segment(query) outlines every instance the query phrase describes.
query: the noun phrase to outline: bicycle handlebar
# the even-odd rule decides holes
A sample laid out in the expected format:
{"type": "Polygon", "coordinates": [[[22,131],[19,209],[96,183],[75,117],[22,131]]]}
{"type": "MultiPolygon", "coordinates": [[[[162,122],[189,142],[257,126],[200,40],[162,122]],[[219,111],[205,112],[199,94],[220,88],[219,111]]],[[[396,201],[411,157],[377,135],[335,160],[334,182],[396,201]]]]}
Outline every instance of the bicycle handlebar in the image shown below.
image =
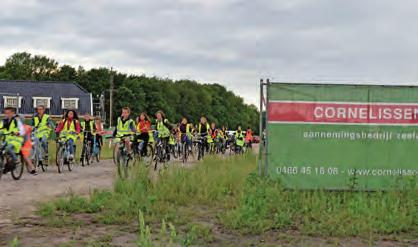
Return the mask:
{"type": "Polygon", "coordinates": [[[109,139],[123,139],[129,137],[131,137],[135,134],[127,134],[125,135],[112,137],[109,139]]]}

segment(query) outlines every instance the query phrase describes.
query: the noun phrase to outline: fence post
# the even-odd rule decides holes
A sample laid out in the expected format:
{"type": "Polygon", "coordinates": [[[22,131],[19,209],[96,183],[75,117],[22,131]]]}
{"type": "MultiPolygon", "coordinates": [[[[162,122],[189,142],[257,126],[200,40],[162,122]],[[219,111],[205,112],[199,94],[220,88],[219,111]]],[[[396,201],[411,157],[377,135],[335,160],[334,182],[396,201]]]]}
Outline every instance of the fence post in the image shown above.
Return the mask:
{"type": "Polygon", "coordinates": [[[269,114],[268,110],[269,106],[269,91],[270,81],[268,78],[266,81],[266,103],[265,101],[266,109],[266,118],[265,137],[265,148],[264,146],[265,152],[265,162],[264,166],[265,170],[265,174],[267,177],[268,173],[268,154],[269,156],[268,149],[269,140],[268,135],[269,137],[268,128],[268,124],[269,114]]]}
{"type": "Polygon", "coordinates": [[[259,120],[259,135],[261,138],[259,145],[258,162],[258,173],[260,177],[262,174],[262,170],[263,154],[264,150],[262,138],[263,138],[263,102],[264,92],[263,88],[264,86],[263,79],[260,79],[260,88],[259,109],[260,113],[259,120]]]}

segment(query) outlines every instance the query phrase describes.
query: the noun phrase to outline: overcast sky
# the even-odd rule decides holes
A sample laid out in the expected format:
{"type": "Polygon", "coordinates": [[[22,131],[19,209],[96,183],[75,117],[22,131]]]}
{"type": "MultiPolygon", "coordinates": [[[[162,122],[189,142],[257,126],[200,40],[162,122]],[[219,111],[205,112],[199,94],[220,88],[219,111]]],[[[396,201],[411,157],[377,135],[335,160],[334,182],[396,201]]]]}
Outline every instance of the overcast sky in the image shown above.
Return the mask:
{"type": "Polygon", "coordinates": [[[22,1],[0,0],[0,63],[15,52],[24,51],[53,57],[62,64],[81,65],[86,67],[111,66],[123,72],[161,76],[176,79],[193,79],[203,82],[217,82],[241,95],[247,103],[258,103],[258,83],[260,78],[271,78],[275,81],[320,81],[343,82],[418,83],[418,0],[377,0],[373,1],[361,0],[199,0],[73,0],[57,1],[26,0],[22,1]]]}

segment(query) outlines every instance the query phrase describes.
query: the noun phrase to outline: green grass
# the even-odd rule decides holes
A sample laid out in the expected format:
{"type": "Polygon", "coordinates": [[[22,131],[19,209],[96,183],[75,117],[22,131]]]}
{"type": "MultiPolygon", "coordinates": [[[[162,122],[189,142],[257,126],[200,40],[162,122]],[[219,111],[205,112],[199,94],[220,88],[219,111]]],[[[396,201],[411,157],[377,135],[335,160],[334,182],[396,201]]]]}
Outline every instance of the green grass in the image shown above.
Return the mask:
{"type": "MultiPolygon", "coordinates": [[[[415,186],[408,190],[388,192],[336,192],[314,191],[291,191],[283,189],[278,182],[259,177],[252,172],[256,169],[256,157],[250,154],[239,157],[222,158],[216,157],[207,157],[202,163],[192,168],[171,167],[156,179],[146,169],[137,167],[131,171],[132,177],[126,180],[116,180],[113,191],[95,191],[87,198],[72,195],[66,198],[60,198],[40,206],[38,214],[48,218],[60,217],[77,213],[93,214],[95,221],[104,224],[116,224],[131,225],[138,217],[155,225],[162,222],[162,228],[172,225],[177,227],[177,233],[176,242],[186,246],[191,244],[212,242],[215,237],[211,227],[221,224],[236,234],[258,234],[272,230],[297,231],[302,234],[323,237],[345,237],[358,236],[369,239],[374,236],[400,234],[413,238],[417,236],[418,200],[415,186]]],[[[143,246],[149,241],[147,230],[155,238],[156,233],[144,226],[142,230],[143,246]]]]}
{"type": "Polygon", "coordinates": [[[20,245],[19,241],[17,237],[16,237],[10,242],[9,246],[12,247],[19,247],[20,245]]]}
{"type": "Polygon", "coordinates": [[[267,230],[274,229],[286,230],[295,229],[309,235],[320,236],[337,236],[341,237],[356,236],[368,237],[379,234],[383,235],[404,233],[417,234],[418,212],[417,207],[418,203],[417,190],[413,188],[402,191],[380,192],[337,192],[315,191],[296,191],[284,190],[279,183],[266,179],[262,179],[254,174],[248,178],[240,202],[237,208],[227,213],[223,223],[233,229],[237,229],[245,233],[260,233],[267,230]]]}

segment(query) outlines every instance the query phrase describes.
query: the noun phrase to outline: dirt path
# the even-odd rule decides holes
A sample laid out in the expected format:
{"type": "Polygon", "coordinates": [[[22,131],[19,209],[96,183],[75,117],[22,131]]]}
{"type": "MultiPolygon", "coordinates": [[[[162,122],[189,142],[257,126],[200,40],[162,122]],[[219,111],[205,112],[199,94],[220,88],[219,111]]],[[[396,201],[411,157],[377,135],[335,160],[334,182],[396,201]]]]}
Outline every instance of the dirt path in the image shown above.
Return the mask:
{"type": "Polygon", "coordinates": [[[82,194],[88,194],[92,189],[103,188],[111,188],[114,177],[114,165],[112,161],[108,160],[100,163],[95,163],[87,167],[75,166],[72,172],[66,171],[59,175],[55,166],[50,166],[46,173],[40,171],[38,175],[34,176],[24,173],[21,180],[15,181],[11,178],[10,174],[3,175],[0,181],[0,231],[2,224],[9,222],[11,217],[18,213],[19,216],[25,216],[32,213],[35,209],[36,203],[50,199],[60,195],[71,193],[82,194]]]}
{"type": "MultiPolygon", "coordinates": [[[[103,226],[99,224],[92,226],[90,220],[86,221],[85,226],[77,226],[75,229],[73,226],[52,228],[44,225],[43,219],[35,214],[37,204],[44,201],[48,201],[59,196],[71,194],[86,195],[95,189],[111,189],[115,176],[115,166],[111,160],[108,160],[85,167],[75,166],[72,172],[66,171],[59,175],[55,166],[51,166],[46,173],[40,171],[38,176],[34,176],[30,175],[25,172],[20,181],[14,181],[9,174],[2,176],[0,183],[0,246],[6,246],[15,236],[19,236],[22,246],[58,246],[62,243],[74,241],[78,242],[82,239],[87,239],[93,236],[107,236],[111,231],[115,236],[113,243],[119,246],[125,246],[127,239],[132,240],[136,240],[136,232],[132,234],[130,228],[136,229],[136,227],[128,226],[125,230],[121,231],[119,226],[103,226]],[[84,229],[80,232],[78,232],[80,228],[84,229]]],[[[183,167],[192,167],[198,163],[191,157],[190,161],[186,165],[178,161],[171,163],[183,167]]]]}

